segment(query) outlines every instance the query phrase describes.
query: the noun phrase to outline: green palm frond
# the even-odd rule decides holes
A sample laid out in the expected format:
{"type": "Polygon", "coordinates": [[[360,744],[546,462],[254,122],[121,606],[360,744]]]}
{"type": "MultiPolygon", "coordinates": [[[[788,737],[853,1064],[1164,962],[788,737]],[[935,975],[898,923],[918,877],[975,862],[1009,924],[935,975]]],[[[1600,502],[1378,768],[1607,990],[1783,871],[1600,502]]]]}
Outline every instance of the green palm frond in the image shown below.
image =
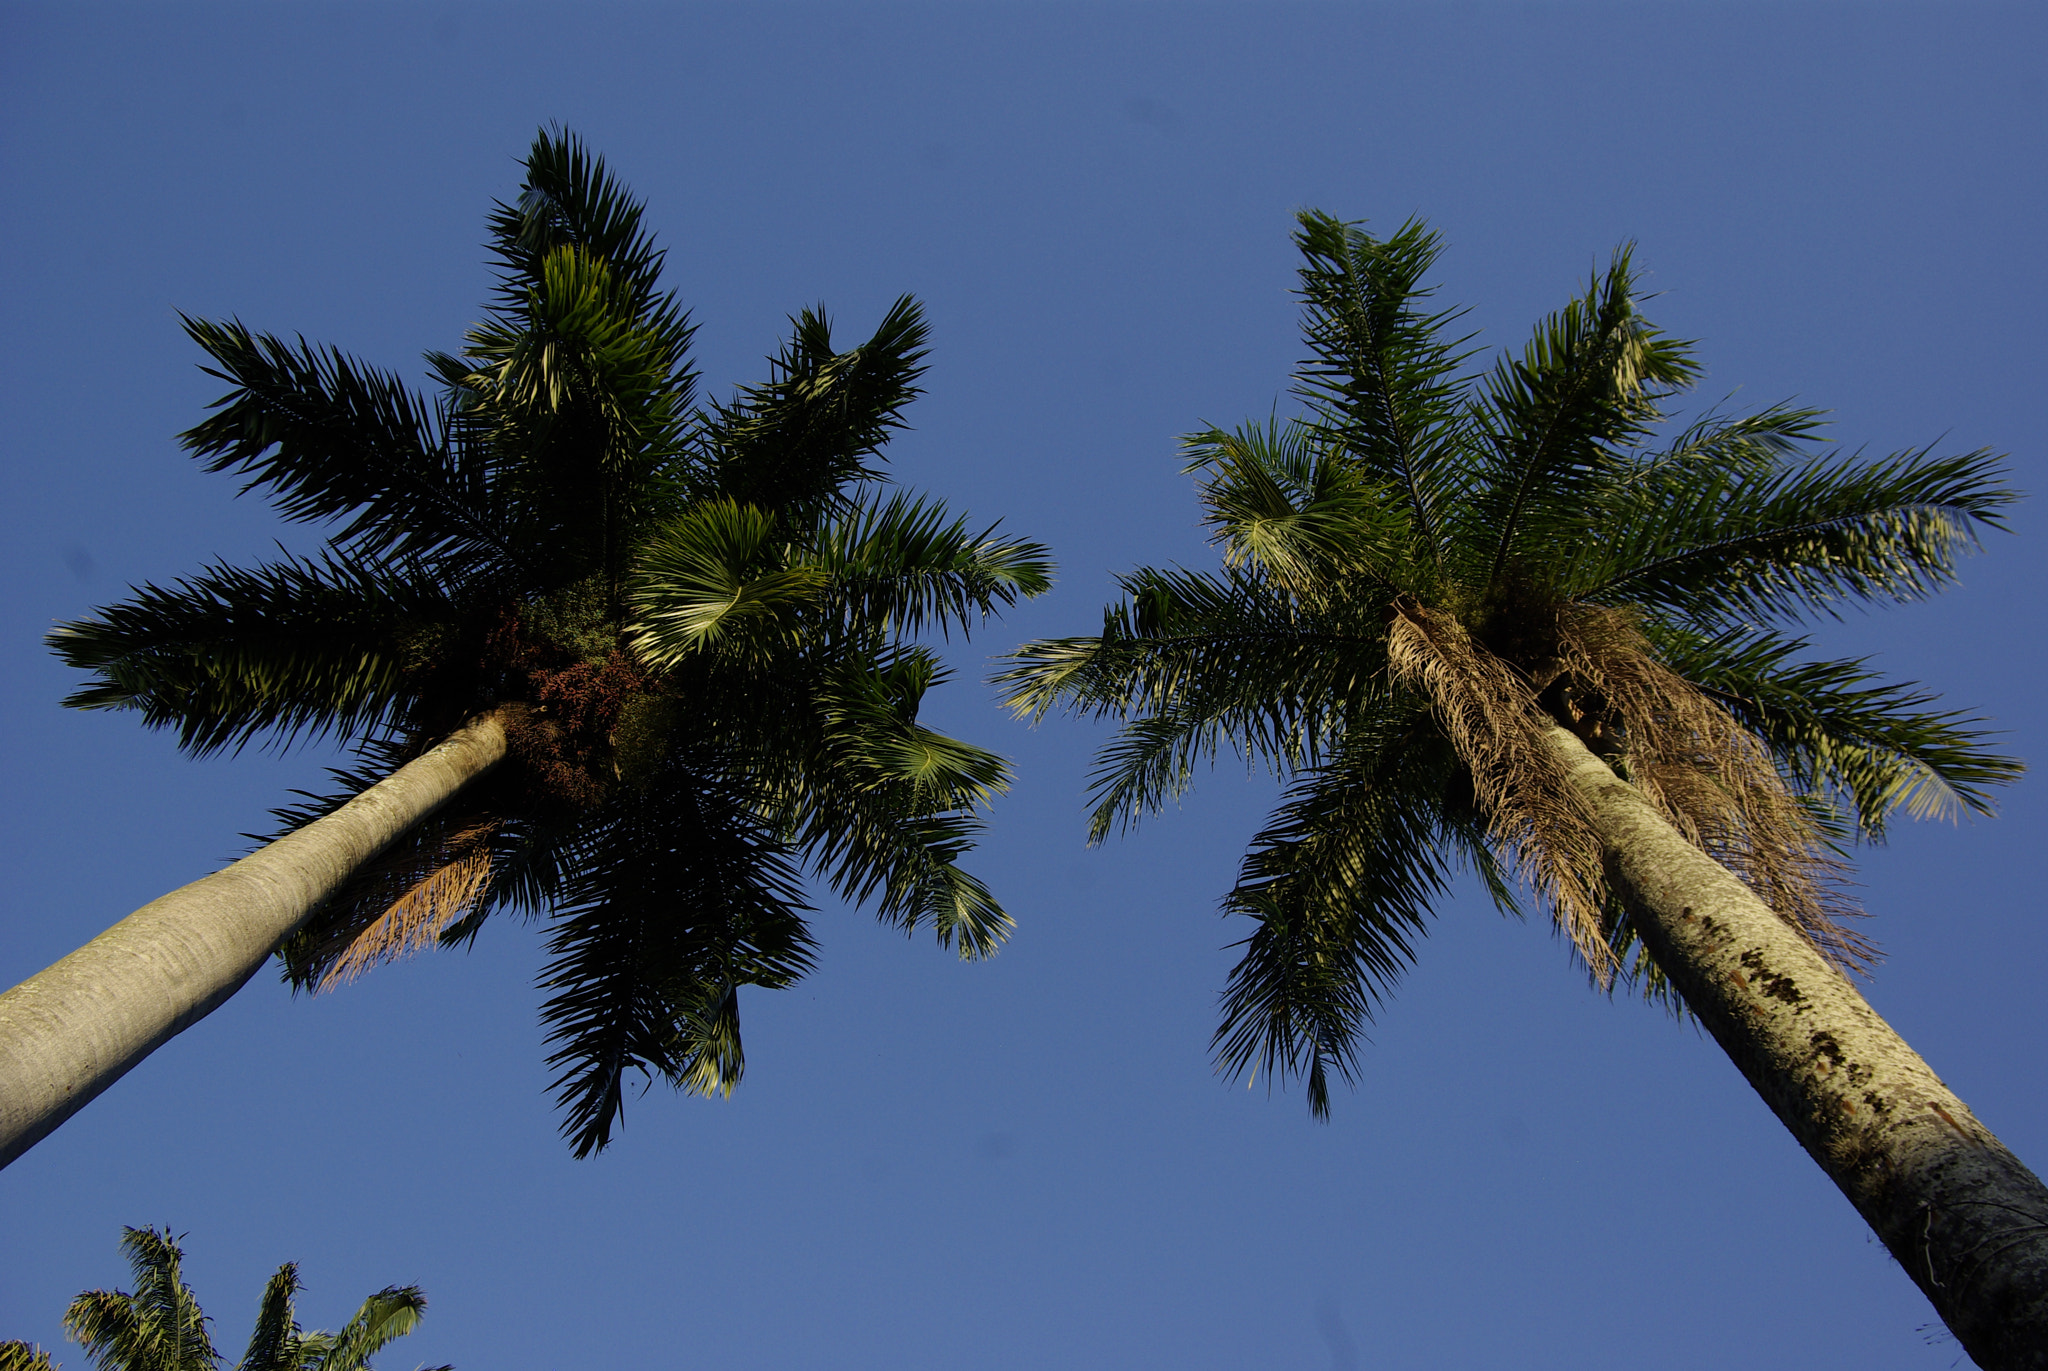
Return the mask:
{"type": "Polygon", "coordinates": [[[1449,882],[1428,803],[1445,782],[1446,759],[1432,749],[1417,749],[1398,731],[1376,748],[1354,739],[1330,765],[1301,775],[1245,858],[1237,884],[1222,902],[1226,913],[1250,916],[1257,922],[1227,983],[1212,1047],[1220,1072],[1233,1076],[1263,1069],[1270,1079],[1301,1075],[1315,1116],[1328,1117],[1330,1074],[1352,1080],[1354,1046],[1364,1024],[1414,957],[1414,942],[1425,933],[1432,904],[1447,892],[1449,882]]]}
{"type": "Polygon", "coordinates": [[[301,1289],[296,1264],[287,1262],[267,1282],[248,1347],[235,1371],[305,1371],[300,1327],[294,1316],[294,1299],[301,1289]]]}
{"type": "Polygon", "coordinates": [[[465,556],[502,567],[520,567],[524,554],[503,533],[487,487],[488,473],[472,449],[445,439],[431,407],[398,379],[334,351],[253,333],[239,322],[220,323],[184,317],[185,330],[219,365],[205,370],[236,387],[213,406],[217,413],[180,436],[183,445],[211,471],[234,471],[248,478],[241,490],[267,489],[282,516],[301,523],[347,520],[332,538],[363,556],[465,556]]]}
{"type": "Polygon", "coordinates": [[[134,1292],[85,1291],[74,1300],[65,1315],[65,1327],[102,1371],[216,1371],[220,1359],[210,1340],[208,1322],[189,1287],[181,1280],[182,1251],[168,1230],[124,1228],[121,1244],[131,1266],[134,1292]]]}
{"type": "Polygon", "coordinates": [[[1375,607],[1362,615],[1352,603],[1329,603],[1311,611],[1244,567],[1209,575],[1152,569],[1121,579],[1129,598],[1108,608],[1101,636],[1028,643],[1004,659],[1017,664],[995,677],[1014,713],[1036,719],[1058,707],[1099,717],[1137,718],[1169,708],[1176,717],[1215,719],[1238,746],[1311,762],[1333,716],[1387,689],[1384,618],[1375,607]]]}
{"type": "Polygon", "coordinates": [[[132,599],[100,610],[97,618],[58,625],[47,642],[66,664],[91,671],[97,679],[63,701],[69,708],[138,710],[149,728],[176,728],[181,747],[197,756],[237,747],[268,731],[287,743],[299,735],[355,734],[378,726],[405,702],[408,662],[458,611],[434,581],[384,565],[332,554],[319,561],[287,561],[246,569],[217,565],[166,588],[146,584],[132,599]]]}
{"type": "Polygon", "coordinates": [[[1418,548],[1415,516],[1392,488],[1372,480],[1366,467],[1326,441],[1307,423],[1269,421],[1265,426],[1246,425],[1233,432],[1212,429],[1183,438],[1187,470],[1202,473],[1205,517],[1230,566],[1253,565],[1276,586],[1307,599],[1320,599],[1359,579],[1382,588],[1390,595],[1415,587],[1393,578],[1412,574],[1418,548]]]}
{"type": "Polygon", "coordinates": [[[0,1341],[0,1371],[59,1371],[59,1365],[50,1354],[36,1345],[17,1340],[0,1341]]]}
{"type": "Polygon", "coordinates": [[[500,263],[501,283],[497,304],[502,311],[515,312],[524,306],[527,292],[541,274],[543,261],[565,246],[579,249],[607,263],[632,293],[636,306],[646,307],[663,298],[656,292],[665,256],[642,226],[643,206],[574,133],[558,128],[545,128],[538,133],[524,161],[527,175],[514,205],[498,204],[488,220],[492,251],[500,263]]]}
{"type": "Polygon", "coordinates": [[[1303,337],[1313,355],[1297,369],[1296,393],[1309,402],[1319,428],[1328,433],[1369,481],[1394,488],[1408,513],[1412,534],[1433,558],[1444,535],[1442,506],[1459,484],[1450,441],[1465,422],[1457,373],[1469,354],[1461,350],[1470,337],[1446,338],[1444,333],[1464,312],[1457,309],[1428,312],[1423,306],[1435,290],[1422,282],[1442,251],[1441,236],[1412,219],[1385,240],[1317,211],[1305,211],[1293,239],[1305,259],[1299,273],[1303,337]]]}
{"type": "Polygon", "coordinates": [[[1510,568],[1550,560],[1543,550],[1561,524],[1577,529],[1587,494],[1605,469],[1610,455],[1647,436],[1661,416],[1659,401],[1690,384],[1698,373],[1689,344],[1665,337],[1637,312],[1631,251],[1625,246],[1582,296],[1542,322],[1520,356],[1504,356],[1488,376],[1474,418],[1480,440],[1471,496],[1462,516],[1461,542],[1487,559],[1473,566],[1484,589],[1496,589],[1510,568]]]}
{"type": "Polygon", "coordinates": [[[566,1136],[579,1157],[605,1147],[624,1104],[624,1076],[635,1069],[700,1094],[729,1093],[743,1070],[733,996],[741,985],[785,986],[809,972],[811,943],[796,870],[789,851],[766,830],[746,777],[715,756],[675,758],[661,782],[624,795],[583,838],[575,872],[561,893],[541,986],[553,993],[542,1008],[566,1136]]]}
{"type": "Polygon", "coordinates": [[[1767,746],[1801,791],[1828,798],[1845,810],[1863,835],[1881,839],[1889,815],[1901,809],[1914,818],[1953,817],[1963,812],[1992,814],[1991,788],[2016,781],[2025,769],[2020,761],[1989,751],[1985,721],[1966,712],[1932,709],[1936,697],[1910,682],[1883,682],[1865,659],[1803,660],[1809,641],[1760,630],[1735,628],[1711,637],[1666,627],[1657,634],[1657,645],[1674,669],[1707,691],[1767,746]]]}
{"type": "Polygon", "coordinates": [[[964,519],[950,520],[942,504],[898,493],[882,504],[866,504],[821,527],[794,555],[828,577],[825,601],[855,629],[868,626],[887,634],[915,634],[931,627],[948,636],[955,628],[965,636],[978,621],[1050,588],[1050,552],[1038,542],[997,536],[996,524],[971,534],[964,519]]]}
{"type": "Polygon", "coordinates": [[[908,296],[897,299],[867,342],[841,353],[833,350],[830,321],[819,311],[805,310],[793,319],[792,339],[771,362],[771,379],[763,385],[744,387],[731,405],[714,405],[700,438],[712,458],[717,491],[733,499],[782,512],[802,525],[843,512],[846,487],[880,475],[870,463],[891,433],[905,426],[901,412],[919,393],[928,333],[921,306],[908,296]]]}
{"type": "Polygon", "coordinates": [[[335,1333],[321,1336],[316,1356],[308,1359],[307,1371],[369,1371],[369,1358],[393,1341],[416,1330],[428,1303],[417,1286],[390,1286],[368,1297],[348,1324],[335,1333]]]}
{"type": "Polygon", "coordinates": [[[774,513],[724,498],[699,502],[651,536],[643,546],[629,597],[635,616],[630,639],[638,656],[655,669],[665,669],[698,652],[716,648],[754,656],[773,650],[773,640],[786,637],[799,609],[816,601],[827,585],[828,573],[812,564],[789,565],[781,555],[774,513]]]}
{"type": "Polygon", "coordinates": [[[1899,602],[1921,599],[1953,581],[1957,556],[1976,547],[1980,528],[2004,528],[2003,511],[2018,497],[2001,484],[2003,473],[1988,450],[1940,458],[1923,448],[1870,463],[1855,457],[1810,460],[1788,470],[1757,471],[1743,464],[1634,482],[1600,505],[1601,522],[1611,529],[1603,569],[1576,591],[1582,599],[1650,605],[1706,622],[1743,618],[1794,620],[1819,615],[1838,617],[1846,601],[1899,602]]]}

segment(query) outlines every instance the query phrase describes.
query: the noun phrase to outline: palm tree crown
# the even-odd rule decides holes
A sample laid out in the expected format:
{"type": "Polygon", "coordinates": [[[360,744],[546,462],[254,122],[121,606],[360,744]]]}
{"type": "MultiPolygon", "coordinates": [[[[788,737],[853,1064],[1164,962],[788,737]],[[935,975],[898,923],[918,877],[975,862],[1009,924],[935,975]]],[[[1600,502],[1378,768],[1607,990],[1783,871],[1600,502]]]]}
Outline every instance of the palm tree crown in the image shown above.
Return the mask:
{"type": "Polygon", "coordinates": [[[966,958],[993,952],[1009,924],[990,892],[955,864],[978,830],[974,812],[1006,783],[1001,759],[918,725],[919,700],[946,672],[915,633],[960,628],[1049,584],[1043,548],[968,527],[928,500],[876,497],[881,449],[917,392],[927,331],[916,303],[900,299],[865,343],[841,351],[822,313],[802,312],[766,383],[699,404],[686,313],[658,284],[664,256],[641,227],[641,207],[570,134],[544,132],[533,145],[519,197],[489,220],[500,285],[460,354],[429,353],[435,398],[338,352],[201,319],[186,324],[231,390],[183,441],[211,470],[239,472],[289,519],[335,525],[322,554],[246,568],[219,565],[58,628],[53,647],[95,678],[67,704],[137,710],[195,754],[326,733],[355,744],[360,765],[337,773],[338,791],[278,813],[289,827],[317,817],[480,714],[503,721],[510,756],[332,897],[281,949],[293,985],[322,990],[409,950],[466,941],[500,908],[553,918],[544,1010],[567,1134],[579,1156],[607,1145],[631,1069],[701,1092],[730,1091],[743,1069],[735,995],[741,985],[788,986],[812,965],[801,866],[908,930],[926,926],[966,958]]]}
{"type": "Polygon", "coordinates": [[[1454,310],[1432,309],[1424,279],[1439,253],[1438,235],[1413,222],[1386,238],[1312,211],[1297,231],[1306,359],[1295,376],[1304,417],[1190,435],[1185,445],[1225,565],[1215,572],[1147,568],[1128,575],[1099,635],[1027,644],[1003,678],[1019,713],[1065,709],[1123,720],[1095,773],[1094,839],[1185,791],[1197,762],[1227,745],[1273,765],[1289,787],[1223,906],[1256,922],[1228,984],[1214,1046],[1222,1069],[1304,1075],[1312,1109],[1326,1113],[1330,1072],[1350,1078],[1357,1032],[1405,965],[1461,861],[1510,909],[1517,875],[1536,888],[1599,983],[1634,974],[1651,993],[1670,993],[1603,866],[1602,848],[1544,730],[1563,722],[1631,782],[1690,840],[1730,868],[1839,967],[1869,955],[1831,878],[1843,839],[1881,837],[1887,816],[1987,809],[1987,788],[2015,777],[2019,765],[1986,751],[1976,720],[1940,709],[1910,685],[1881,683],[1862,660],[1812,660],[1795,624],[1858,602],[1914,600],[1951,580],[1955,558],[2011,499],[1989,454],[1830,457],[1818,444],[1819,412],[1780,406],[1737,418],[1714,412],[1673,433],[1667,404],[1699,375],[1691,350],[1641,317],[1628,249],[1514,355],[1476,373],[1454,310]]]}
{"type": "MultiPolygon", "coordinates": [[[[183,1252],[168,1230],[125,1228],[121,1242],[133,1270],[134,1292],[95,1290],[79,1294],[66,1313],[65,1324],[101,1371],[220,1371],[222,1358],[212,1344],[206,1317],[181,1274],[183,1252]]],[[[339,1332],[303,1331],[294,1319],[293,1300],[301,1288],[295,1263],[285,1263],[268,1281],[248,1348],[235,1371],[370,1371],[370,1358],[390,1342],[415,1330],[427,1306],[417,1286],[390,1286],[366,1299],[348,1324],[339,1332]]]]}

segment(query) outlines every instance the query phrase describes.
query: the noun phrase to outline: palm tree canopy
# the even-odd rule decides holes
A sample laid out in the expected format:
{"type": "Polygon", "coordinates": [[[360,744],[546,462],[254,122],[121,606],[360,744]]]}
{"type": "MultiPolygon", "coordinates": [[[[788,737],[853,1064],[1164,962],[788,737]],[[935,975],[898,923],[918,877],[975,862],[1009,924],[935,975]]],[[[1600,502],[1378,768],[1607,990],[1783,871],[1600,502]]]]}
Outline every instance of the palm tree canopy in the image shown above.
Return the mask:
{"type": "Polygon", "coordinates": [[[700,404],[687,313],[659,283],[664,255],[641,225],[641,206],[571,134],[544,131],[533,144],[520,194],[489,219],[500,283],[459,353],[428,353],[434,396],[337,351],[254,332],[238,322],[185,321],[230,392],[182,440],[210,470],[236,473],[288,518],[329,527],[323,551],[247,569],[218,565],[56,629],[53,648],[93,677],[67,704],[135,710],[195,754],[323,736],[352,743],[360,764],[336,772],[337,790],[278,812],[289,827],[319,816],[480,713],[505,720],[511,759],[377,862],[290,939],[280,955],[295,987],[324,989],[422,945],[464,943],[499,908],[553,919],[544,1009],[566,1132],[579,1156],[607,1145],[632,1070],[699,1092],[730,1091],[743,1069],[735,996],[742,985],[788,986],[812,965],[802,868],[907,930],[925,927],[966,958],[993,952],[1010,923],[991,893],[957,865],[1008,772],[997,756],[919,725],[919,701],[947,673],[917,633],[961,631],[1050,583],[1044,548],[967,524],[925,498],[880,495],[883,447],[917,394],[928,333],[918,304],[901,298],[864,343],[840,349],[822,311],[801,312],[765,383],[700,404]]]}
{"type": "MultiPolygon", "coordinates": [[[[64,1323],[100,1371],[220,1371],[222,1358],[210,1341],[207,1319],[181,1275],[182,1250],[168,1230],[125,1228],[122,1243],[132,1268],[135,1292],[88,1291],[76,1297],[64,1323]]],[[[395,1339],[416,1329],[427,1300],[416,1286],[389,1287],[366,1299],[351,1322],[338,1333],[301,1330],[294,1317],[294,1298],[301,1290],[296,1263],[285,1263],[267,1283],[249,1345],[235,1371],[371,1371],[369,1358],[395,1339]]],[[[0,1345],[0,1365],[30,1371],[52,1367],[48,1356],[16,1343],[0,1345]]]]}
{"type": "Polygon", "coordinates": [[[1223,909],[1255,921],[1225,992],[1214,1045],[1222,1069],[1304,1075],[1312,1109],[1326,1114],[1330,1073],[1351,1077],[1358,1031],[1397,979],[1462,864],[1508,909],[1522,884],[1536,889],[1600,984],[1633,974],[1653,994],[1666,989],[1601,868],[1600,849],[1542,731],[1561,721],[1602,754],[1696,844],[1727,865],[1840,966],[1859,966],[1870,955],[1833,880],[1843,841],[1881,838],[1889,815],[1988,812],[1990,789],[2017,776],[2019,764],[1988,750],[1981,720],[1943,709],[1914,685],[1883,682],[1863,659],[1815,660],[1798,625],[1860,605],[1916,600],[1950,583],[1960,556],[2014,499],[1992,454],[1834,455],[1820,439],[1821,412],[1787,406],[1674,424],[1671,402],[1699,377],[1693,349],[1643,318],[1627,247],[1521,349],[1480,370],[1456,311],[1431,303],[1439,235],[1413,221],[1386,238],[1311,210],[1296,232],[1306,358],[1295,374],[1301,417],[1189,435],[1184,444],[1224,565],[1214,572],[1148,567],[1127,575],[1098,635],[1026,644],[1002,679],[1019,714],[1063,710],[1121,721],[1093,775],[1095,840],[1185,792],[1199,763],[1228,747],[1270,764],[1288,784],[1280,806],[1251,846],[1223,909]]]}

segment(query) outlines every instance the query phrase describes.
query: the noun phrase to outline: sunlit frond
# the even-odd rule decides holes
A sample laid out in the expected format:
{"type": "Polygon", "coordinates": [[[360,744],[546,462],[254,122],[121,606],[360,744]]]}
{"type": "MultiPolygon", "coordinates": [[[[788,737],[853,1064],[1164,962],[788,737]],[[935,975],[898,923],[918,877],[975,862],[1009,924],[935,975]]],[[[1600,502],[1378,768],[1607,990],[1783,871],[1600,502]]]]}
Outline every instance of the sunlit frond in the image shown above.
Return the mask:
{"type": "Polygon", "coordinates": [[[1985,720],[1966,712],[1934,709],[1935,697],[1912,682],[1884,682],[1864,659],[1805,660],[1809,641],[1756,629],[1732,629],[1710,636],[1666,626],[1654,632],[1658,648],[1675,669],[1714,698],[1770,749],[1795,785],[1843,808],[1865,836],[1882,839],[1888,816],[1901,809],[1914,818],[1952,818],[1964,812],[1992,813],[1991,788],[2016,781],[2025,768],[2018,760],[1989,751],[1985,720]]]}
{"type": "Polygon", "coordinates": [[[1787,469],[1762,472],[1739,465],[1640,482],[1602,504],[1603,522],[1611,528],[1600,571],[1577,590],[1582,599],[1656,607],[1708,625],[1744,618],[1785,620],[1838,615],[1851,602],[1916,601],[1952,582],[1958,556],[1976,547],[1980,530],[2004,527],[2003,512],[2016,498],[1990,452],[1936,458],[1923,449],[1872,462],[1855,457],[1809,460],[1787,469]]]}

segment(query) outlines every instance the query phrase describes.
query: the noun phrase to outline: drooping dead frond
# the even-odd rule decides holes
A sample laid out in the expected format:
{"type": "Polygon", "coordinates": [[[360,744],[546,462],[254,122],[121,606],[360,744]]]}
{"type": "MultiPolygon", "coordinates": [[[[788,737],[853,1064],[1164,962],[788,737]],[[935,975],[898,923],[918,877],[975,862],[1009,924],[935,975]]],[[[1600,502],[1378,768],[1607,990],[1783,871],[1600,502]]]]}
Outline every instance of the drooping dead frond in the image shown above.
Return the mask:
{"type": "Polygon", "coordinates": [[[1565,769],[1544,741],[1545,719],[1531,686],[1517,670],[1476,642],[1455,619],[1405,597],[1396,603],[1388,632],[1388,659],[1396,678],[1421,692],[1433,703],[1446,735],[1471,774],[1475,800],[1494,840],[1535,890],[1551,904],[1556,920],[1602,986],[1610,985],[1616,966],[1603,923],[1602,849],[1583,802],[1569,784],[1565,769]]]}
{"type": "Polygon", "coordinates": [[[327,910],[284,948],[292,982],[320,994],[352,981],[379,964],[411,956],[436,943],[444,930],[473,911],[488,887],[492,871],[491,838],[499,826],[498,818],[471,815],[440,821],[375,861],[330,902],[327,910]]]}
{"type": "Polygon", "coordinates": [[[1788,787],[1764,746],[1724,708],[1658,660],[1630,611],[1577,604],[1559,610],[1555,633],[1568,690],[1561,704],[1599,744],[1620,754],[1629,779],[1689,841],[1732,871],[1834,964],[1846,970],[1865,970],[1876,958],[1872,945],[1843,922],[1861,913],[1841,891],[1842,871],[1812,813],[1788,787]]]}

